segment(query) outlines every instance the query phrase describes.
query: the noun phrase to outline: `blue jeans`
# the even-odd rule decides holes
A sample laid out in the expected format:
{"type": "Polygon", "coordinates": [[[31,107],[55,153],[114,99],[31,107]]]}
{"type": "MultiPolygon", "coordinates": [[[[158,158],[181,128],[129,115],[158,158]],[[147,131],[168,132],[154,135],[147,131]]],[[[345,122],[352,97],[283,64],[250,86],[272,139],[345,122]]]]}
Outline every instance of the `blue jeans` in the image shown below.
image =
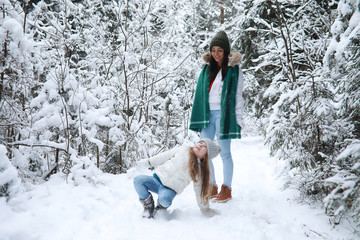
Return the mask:
{"type": "MultiPolygon", "coordinates": [[[[223,164],[223,173],[224,179],[223,184],[230,188],[231,188],[233,175],[233,162],[231,152],[231,139],[219,139],[220,131],[220,110],[210,110],[210,121],[209,125],[205,128],[203,128],[200,134],[200,139],[207,138],[214,140],[215,134],[217,135],[218,143],[222,150],[220,154],[223,164]]],[[[216,185],[216,182],[214,168],[212,161],[210,161],[210,169],[211,175],[210,180],[211,184],[216,185]]]]}
{"type": "Polygon", "coordinates": [[[168,208],[172,203],[172,202],[176,195],[175,191],[163,185],[158,179],[153,176],[141,175],[140,175],[134,178],[134,185],[135,189],[139,196],[140,200],[146,199],[150,194],[149,190],[150,191],[158,194],[158,204],[159,204],[163,207],[168,208]]]}

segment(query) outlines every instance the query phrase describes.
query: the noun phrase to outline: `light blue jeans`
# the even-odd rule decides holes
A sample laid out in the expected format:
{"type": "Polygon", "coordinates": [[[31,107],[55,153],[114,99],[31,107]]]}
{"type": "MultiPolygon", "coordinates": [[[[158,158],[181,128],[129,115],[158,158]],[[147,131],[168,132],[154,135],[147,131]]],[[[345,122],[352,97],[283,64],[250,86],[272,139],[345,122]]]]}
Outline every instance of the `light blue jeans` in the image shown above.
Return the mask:
{"type": "MultiPolygon", "coordinates": [[[[207,138],[214,140],[215,134],[217,137],[218,143],[222,150],[220,154],[223,164],[223,173],[224,179],[223,184],[230,188],[231,188],[233,175],[233,162],[231,152],[231,139],[219,139],[220,131],[220,110],[210,110],[210,121],[209,125],[205,128],[203,128],[200,134],[200,139],[207,138]]],[[[210,180],[211,184],[216,185],[215,173],[213,164],[211,159],[210,163],[210,167],[211,175],[210,180]]]]}
{"type": "Polygon", "coordinates": [[[176,195],[175,191],[163,185],[158,179],[153,176],[141,175],[140,175],[134,178],[134,185],[135,189],[139,196],[140,200],[146,199],[150,194],[149,190],[150,191],[158,194],[158,204],[159,204],[163,207],[168,208],[172,203],[172,202],[176,195]]]}

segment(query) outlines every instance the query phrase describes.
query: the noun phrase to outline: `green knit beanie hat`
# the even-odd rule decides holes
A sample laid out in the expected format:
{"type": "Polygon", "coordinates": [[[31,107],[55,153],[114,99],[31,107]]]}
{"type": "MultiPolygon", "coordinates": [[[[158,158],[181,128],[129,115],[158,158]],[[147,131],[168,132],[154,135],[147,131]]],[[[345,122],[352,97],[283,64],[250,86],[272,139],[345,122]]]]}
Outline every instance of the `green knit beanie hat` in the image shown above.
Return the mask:
{"type": "Polygon", "coordinates": [[[219,31],[212,39],[210,43],[210,52],[212,51],[212,47],[215,46],[221,47],[227,55],[228,54],[230,53],[230,43],[227,34],[223,31],[219,31]]]}

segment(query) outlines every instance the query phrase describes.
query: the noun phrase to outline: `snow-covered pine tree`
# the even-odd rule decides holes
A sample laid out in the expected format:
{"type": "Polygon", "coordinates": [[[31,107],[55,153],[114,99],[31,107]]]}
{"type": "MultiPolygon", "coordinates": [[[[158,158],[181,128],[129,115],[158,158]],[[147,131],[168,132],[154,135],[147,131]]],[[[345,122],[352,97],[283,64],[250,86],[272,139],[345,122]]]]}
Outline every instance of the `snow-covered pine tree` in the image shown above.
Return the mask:
{"type": "Polygon", "coordinates": [[[22,191],[21,182],[16,169],[12,164],[8,158],[7,155],[7,151],[5,146],[1,144],[0,145],[0,160],[1,158],[0,165],[0,197],[4,197],[8,199],[15,196],[18,193],[22,191]]]}
{"type": "Polygon", "coordinates": [[[360,1],[352,1],[342,0],[338,2],[337,16],[331,28],[332,38],[324,58],[325,66],[329,76],[337,81],[337,100],[338,104],[337,113],[337,124],[342,131],[338,131],[341,136],[343,141],[338,144],[334,150],[339,155],[331,161],[331,175],[324,182],[332,191],[324,200],[328,214],[335,216],[333,222],[337,223],[343,216],[352,215],[360,225],[360,145],[359,141],[360,135],[360,102],[359,98],[360,94],[360,76],[359,72],[360,66],[360,1]]]}
{"type": "Polygon", "coordinates": [[[37,47],[39,54],[37,72],[42,76],[39,80],[42,84],[37,93],[37,97],[31,102],[32,114],[28,117],[31,124],[28,142],[38,147],[38,158],[42,159],[43,165],[42,174],[46,175],[60,171],[68,173],[74,164],[85,164],[76,157],[83,155],[96,155],[96,147],[102,147],[102,143],[96,139],[96,121],[86,119],[93,104],[93,96],[86,90],[90,88],[91,79],[95,76],[90,65],[86,60],[88,47],[85,37],[89,29],[88,20],[82,13],[83,5],[65,0],[53,3],[39,2],[29,16],[29,23],[36,35],[37,47]]]}
{"type": "Polygon", "coordinates": [[[249,101],[255,111],[255,116],[263,118],[265,123],[269,121],[266,132],[268,142],[274,155],[286,161],[294,177],[290,180],[298,186],[305,196],[312,196],[321,199],[337,186],[326,202],[328,209],[338,214],[345,209],[350,212],[358,208],[358,189],[358,183],[353,179],[358,179],[358,165],[353,166],[357,159],[350,155],[346,165],[334,160],[344,146],[345,138],[353,138],[358,130],[358,99],[359,94],[357,90],[359,62],[358,49],[358,14],[355,7],[358,2],[342,1],[335,3],[312,1],[303,2],[295,1],[274,1],[243,1],[245,14],[236,20],[240,34],[239,41],[245,54],[243,64],[247,69],[246,78],[254,81],[245,85],[245,97],[253,97],[255,101],[249,101]],[[331,178],[339,169],[347,174],[341,176],[348,181],[333,182],[335,178],[331,178]],[[332,41],[329,48],[330,28],[337,12],[341,13],[332,27],[332,41]],[[323,181],[329,177],[328,183],[323,181]]]}
{"type": "Polygon", "coordinates": [[[22,141],[27,138],[28,134],[27,128],[29,123],[27,118],[31,111],[29,105],[34,93],[36,87],[36,83],[33,79],[35,66],[31,56],[36,54],[33,47],[32,34],[30,30],[27,26],[26,18],[28,11],[28,5],[21,1],[9,1],[5,0],[1,2],[0,27],[0,41],[1,45],[0,56],[1,59],[0,64],[0,143],[6,146],[8,150],[8,156],[12,164],[21,169],[24,167],[24,171],[21,171],[21,177],[24,178],[24,175],[36,175],[39,168],[39,164],[36,158],[28,158],[26,161],[20,160],[23,154],[24,147],[22,141]]]}
{"type": "Polygon", "coordinates": [[[28,37],[23,27],[24,17],[23,13],[24,11],[17,1],[10,1],[4,0],[1,5],[0,24],[0,42],[1,46],[0,51],[0,119],[2,124],[0,126],[0,141],[10,147],[9,144],[21,139],[21,129],[25,126],[24,122],[28,109],[28,100],[32,87],[32,64],[29,59],[32,49],[32,41],[28,37]]]}
{"type": "MultiPolygon", "coordinates": [[[[278,157],[288,159],[291,167],[298,167],[307,168],[319,160],[313,160],[321,145],[321,140],[310,146],[305,142],[321,138],[321,131],[316,131],[317,125],[322,123],[315,120],[320,113],[316,113],[317,105],[321,105],[328,109],[331,104],[331,94],[328,90],[328,86],[322,83],[319,70],[325,49],[324,43],[328,29],[322,22],[326,21],[326,11],[315,2],[302,3],[297,1],[284,2],[276,1],[260,1],[255,3],[244,1],[246,14],[238,23],[242,33],[240,42],[245,52],[244,63],[254,75],[252,79],[257,82],[248,86],[254,88],[244,90],[248,95],[255,97],[254,104],[256,115],[263,118],[273,114],[269,119],[270,123],[267,132],[267,139],[273,151],[278,157]],[[254,61],[246,60],[250,57],[259,56],[254,61]],[[312,12],[313,16],[309,20],[308,13],[312,12]],[[303,123],[304,119],[310,122],[303,123]]],[[[326,119],[329,117],[324,115],[321,119],[326,119]]]]}

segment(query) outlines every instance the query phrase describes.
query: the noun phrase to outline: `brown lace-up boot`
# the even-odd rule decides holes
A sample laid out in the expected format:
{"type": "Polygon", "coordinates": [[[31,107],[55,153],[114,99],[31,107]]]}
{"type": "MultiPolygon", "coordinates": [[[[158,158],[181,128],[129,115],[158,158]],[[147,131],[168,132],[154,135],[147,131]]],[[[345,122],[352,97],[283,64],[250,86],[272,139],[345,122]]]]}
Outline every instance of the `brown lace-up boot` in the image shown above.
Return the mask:
{"type": "Polygon", "coordinates": [[[221,187],[221,191],[220,192],[215,198],[213,201],[215,202],[224,203],[226,202],[232,198],[231,193],[231,188],[227,187],[226,185],[222,185],[221,187]]]}
{"type": "Polygon", "coordinates": [[[210,198],[212,199],[216,197],[218,194],[218,189],[217,185],[210,185],[212,186],[212,190],[210,198]]]}

